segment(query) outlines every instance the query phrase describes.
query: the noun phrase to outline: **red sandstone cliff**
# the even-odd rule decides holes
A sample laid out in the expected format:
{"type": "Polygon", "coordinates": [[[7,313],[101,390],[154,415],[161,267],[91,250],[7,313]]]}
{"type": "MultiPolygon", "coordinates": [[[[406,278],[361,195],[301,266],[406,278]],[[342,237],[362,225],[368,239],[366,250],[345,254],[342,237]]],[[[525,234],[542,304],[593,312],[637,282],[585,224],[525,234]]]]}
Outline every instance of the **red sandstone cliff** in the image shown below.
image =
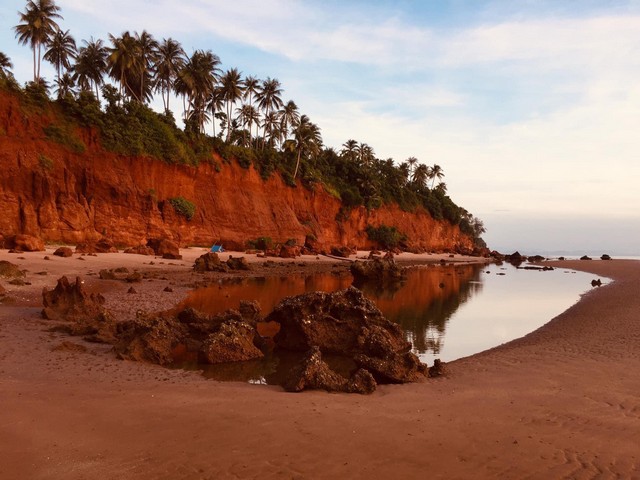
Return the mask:
{"type": "Polygon", "coordinates": [[[292,238],[302,245],[307,235],[314,235],[320,245],[326,247],[343,245],[365,247],[370,245],[364,232],[367,225],[392,225],[407,235],[409,246],[430,250],[471,249],[472,240],[447,222],[435,221],[424,209],[408,214],[394,205],[371,211],[361,208],[353,210],[345,222],[335,221],[341,203],[319,186],[312,192],[299,185],[296,189],[286,186],[277,174],[265,182],[254,169],[243,169],[235,163],[223,165],[219,172],[210,164],[193,167],[167,164],[148,158],[116,155],[101,148],[96,132],[78,131],[87,148],[80,155],[47,139],[42,129],[52,121],[51,114],[21,108],[16,98],[0,91],[0,235],[30,234],[51,242],[80,243],[105,237],[120,245],[144,244],[148,238],[163,237],[174,239],[182,245],[222,242],[229,247],[242,248],[248,240],[267,236],[280,243],[292,238]],[[196,215],[189,221],[176,214],[167,200],[180,195],[196,204],[196,215]]]}

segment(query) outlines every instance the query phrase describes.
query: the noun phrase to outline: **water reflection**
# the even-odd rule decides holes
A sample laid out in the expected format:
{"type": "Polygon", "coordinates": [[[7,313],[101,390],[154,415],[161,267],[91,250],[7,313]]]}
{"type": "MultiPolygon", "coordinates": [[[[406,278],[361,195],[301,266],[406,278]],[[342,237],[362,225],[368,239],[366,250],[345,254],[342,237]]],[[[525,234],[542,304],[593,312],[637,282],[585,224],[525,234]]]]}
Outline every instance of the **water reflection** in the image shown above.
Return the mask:
{"type": "MultiPolygon", "coordinates": [[[[542,325],[577,301],[580,294],[590,288],[591,276],[580,272],[561,270],[546,272],[519,270],[509,265],[434,265],[410,269],[405,281],[388,288],[370,284],[362,286],[363,293],[376,304],[387,318],[400,324],[423,362],[431,365],[436,357],[448,361],[482,351],[527,334],[542,325]]],[[[193,291],[179,307],[190,306],[206,313],[212,314],[238,307],[241,300],[257,300],[262,308],[262,314],[266,315],[285,297],[313,291],[330,292],[349,287],[353,281],[351,275],[344,273],[281,277],[247,278],[221,281],[215,285],[193,291]]],[[[236,365],[208,366],[197,365],[199,369],[205,368],[205,374],[221,380],[239,380],[277,384],[297,359],[280,352],[276,355],[269,353],[265,359],[236,365]]],[[[351,367],[337,364],[333,368],[347,370],[351,367]]]]}

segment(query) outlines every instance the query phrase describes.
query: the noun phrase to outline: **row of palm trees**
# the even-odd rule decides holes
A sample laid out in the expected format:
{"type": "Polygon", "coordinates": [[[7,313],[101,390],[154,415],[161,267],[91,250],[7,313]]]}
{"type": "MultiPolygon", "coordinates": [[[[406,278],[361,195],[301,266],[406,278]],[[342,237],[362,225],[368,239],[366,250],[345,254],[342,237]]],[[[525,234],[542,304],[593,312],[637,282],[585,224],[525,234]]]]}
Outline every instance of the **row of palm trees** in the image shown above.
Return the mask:
{"type": "MultiPolygon", "coordinates": [[[[62,16],[54,0],[28,0],[24,12],[19,12],[20,23],[13,28],[19,43],[30,46],[33,51],[33,82],[47,86],[41,75],[41,59],[49,62],[56,70],[55,84],[58,98],[76,94],[78,90],[92,93],[99,99],[101,88],[106,85],[105,77],[110,78],[117,86],[117,99],[146,104],[152,101],[154,93],[160,94],[165,111],[170,111],[170,101],[175,96],[182,99],[183,117],[186,126],[204,132],[205,125],[210,124],[216,137],[216,121],[222,128],[217,136],[224,137],[226,142],[254,148],[276,148],[293,153],[296,159],[294,178],[298,175],[301,159],[314,159],[322,152],[323,144],[320,128],[305,115],[301,115],[294,101],[283,101],[283,88],[276,78],[259,79],[253,76],[245,76],[235,67],[222,72],[220,58],[209,50],[197,49],[189,56],[177,40],[168,38],[158,41],[146,29],[139,33],[126,31],[119,36],[108,34],[108,45],[100,39],[83,40],[79,48],[69,30],[63,31],[57,22],[62,16]]],[[[440,165],[426,166],[411,157],[396,167],[407,184],[440,189],[444,193],[447,187],[441,181],[436,188],[435,182],[445,176],[440,165]]],[[[339,155],[367,169],[376,159],[373,147],[350,139],[342,145],[339,155]]],[[[0,52],[0,71],[4,76],[12,68],[10,59],[0,52]]]]}

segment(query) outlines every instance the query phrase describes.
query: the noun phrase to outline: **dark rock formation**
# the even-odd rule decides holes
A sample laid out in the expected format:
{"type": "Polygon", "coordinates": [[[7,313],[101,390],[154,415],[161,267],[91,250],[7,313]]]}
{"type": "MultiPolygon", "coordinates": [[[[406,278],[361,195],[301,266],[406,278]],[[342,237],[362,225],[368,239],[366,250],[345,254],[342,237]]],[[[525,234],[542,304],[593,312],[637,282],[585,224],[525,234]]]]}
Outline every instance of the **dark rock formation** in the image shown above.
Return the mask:
{"type": "Polygon", "coordinates": [[[354,283],[356,286],[364,284],[368,282],[374,282],[381,284],[402,280],[404,277],[404,269],[397,265],[392,255],[386,255],[382,258],[376,258],[363,262],[357,260],[351,264],[350,269],[351,273],[354,277],[354,283]]]}
{"type": "Polygon", "coordinates": [[[116,276],[114,271],[109,269],[101,269],[99,273],[99,278],[103,280],[115,280],[116,276]]]}
{"type": "Polygon", "coordinates": [[[612,259],[610,255],[606,254],[604,254],[600,257],[602,261],[603,260],[610,260],[612,259]]]}
{"type": "Polygon", "coordinates": [[[428,376],[431,377],[436,377],[446,375],[446,369],[445,364],[443,361],[442,363],[440,359],[435,359],[434,361],[434,365],[428,369],[428,376]]]}
{"type": "Polygon", "coordinates": [[[351,378],[347,379],[332,370],[322,359],[321,352],[318,347],[314,347],[308,352],[306,356],[297,366],[293,368],[283,385],[285,390],[291,392],[298,392],[309,389],[319,389],[331,392],[338,392],[368,394],[374,392],[377,385],[372,375],[367,371],[363,369],[357,370],[351,378]]]}
{"type": "Polygon", "coordinates": [[[301,255],[301,248],[297,246],[293,246],[287,245],[286,244],[281,246],[278,255],[281,258],[295,258],[301,255]]]}
{"type": "Polygon", "coordinates": [[[221,272],[225,272],[228,270],[228,266],[222,262],[217,254],[218,253],[209,252],[204,254],[196,259],[193,267],[194,271],[202,273],[210,271],[221,272]]]}
{"type": "Polygon", "coordinates": [[[170,240],[164,238],[160,239],[156,239],[152,238],[147,241],[147,246],[153,249],[156,255],[166,259],[181,259],[182,257],[180,253],[178,244],[170,240]]]}
{"type": "Polygon", "coordinates": [[[230,270],[251,270],[251,267],[247,261],[245,257],[236,257],[230,256],[226,263],[230,270]]]}
{"type": "Polygon", "coordinates": [[[344,258],[348,258],[351,255],[355,253],[355,250],[349,247],[345,246],[340,246],[342,247],[333,247],[330,249],[331,255],[338,257],[344,258]]]}
{"type": "Polygon", "coordinates": [[[103,296],[99,294],[88,294],[83,287],[83,283],[80,277],[76,277],[75,283],[71,284],[65,275],[57,280],[57,285],[53,290],[43,289],[43,300],[44,308],[42,311],[43,318],[52,320],[75,321],[79,319],[90,318],[94,318],[104,312],[103,305],[105,300],[103,296]]]}
{"type": "Polygon", "coordinates": [[[25,277],[25,273],[16,265],[3,259],[0,263],[0,277],[12,279],[13,278],[20,278],[25,277]]]}
{"type": "Polygon", "coordinates": [[[29,235],[23,234],[19,234],[5,239],[5,247],[13,250],[17,252],[22,252],[45,251],[45,245],[43,240],[39,238],[29,235]]]}
{"type": "Polygon", "coordinates": [[[231,321],[221,324],[218,330],[207,337],[199,351],[199,360],[203,363],[215,364],[219,363],[243,361],[264,357],[262,351],[257,348],[254,343],[254,339],[256,334],[255,328],[245,322],[231,321]]]}
{"type": "Polygon", "coordinates": [[[592,287],[598,287],[602,285],[602,283],[601,279],[595,279],[591,281],[591,282],[592,287]]]}
{"type": "Polygon", "coordinates": [[[425,377],[427,368],[410,352],[411,344],[405,340],[403,332],[398,325],[386,319],[372,302],[365,298],[359,289],[351,288],[333,293],[315,292],[285,299],[263,320],[280,323],[280,330],[273,338],[277,348],[295,351],[308,351],[316,347],[324,353],[332,353],[351,358],[361,367],[369,371],[378,382],[385,383],[398,383],[416,381],[425,377]]]}
{"type": "Polygon", "coordinates": [[[71,257],[73,254],[73,250],[69,247],[60,247],[54,251],[53,254],[54,255],[62,257],[71,257]]]}
{"type": "Polygon", "coordinates": [[[138,245],[140,246],[132,247],[125,249],[123,253],[132,254],[136,254],[148,256],[152,256],[155,255],[155,251],[150,247],[145,245],[138,245]]]}
{"type": "Polygon", "coordinates": [[[580,260],[592,260],[592,258],[586,255],[582,255],[584,256],[580,257],[580,260]]]}

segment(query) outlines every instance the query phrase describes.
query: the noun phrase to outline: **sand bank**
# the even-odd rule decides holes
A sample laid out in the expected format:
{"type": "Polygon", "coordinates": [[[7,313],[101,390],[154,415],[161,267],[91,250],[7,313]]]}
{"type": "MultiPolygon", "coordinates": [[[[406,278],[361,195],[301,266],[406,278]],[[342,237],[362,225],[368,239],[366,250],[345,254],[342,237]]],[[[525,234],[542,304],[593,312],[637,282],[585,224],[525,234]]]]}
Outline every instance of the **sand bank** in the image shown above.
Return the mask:
{"type": "MultiPolygon", "coordinates": [[[[48,323],[38,319],[40,288],[52,287],[60,274],[81,275],[90,288],[104,288],[109,282],[95,279],[99,269],[121,267],[157,270],[157,277],[138,285],[149,306],[177,303],[189,288],[190,266],[202,250],[188,249],[183,261],[163,261],[135,255],[104,254],[78,261],[79,257],[43,259],[44,253],[0,255],[28,270],[29,285],[17,287],[0,280],[14,302],[0,306],[0,478],[128,479],[295,478],[634,478],[640,469],[640,295],[640,261],[564,262],[558,264],[616,279],[612,284],[590,291],[581,301],[540,329],[519,340],[450,364],[448,377],[417,384],[380,387],[372,396],[342,395],[313,392],[286,394],[278,387],[209,381],[194,373],[116,360],[103,345],[86,344],[88,353],[53,350],[65,340],[82,341],[47,332],[48,323]],[[163,292],[165,285],[173,285],[173,292],[163,292]]],[[[107,304],[124,314],[135,307],[124,293],[128,287],[115,282],[107,290],[107,304]]],[[[295,268],[290,260],[280,268],[295,268]]]]}

